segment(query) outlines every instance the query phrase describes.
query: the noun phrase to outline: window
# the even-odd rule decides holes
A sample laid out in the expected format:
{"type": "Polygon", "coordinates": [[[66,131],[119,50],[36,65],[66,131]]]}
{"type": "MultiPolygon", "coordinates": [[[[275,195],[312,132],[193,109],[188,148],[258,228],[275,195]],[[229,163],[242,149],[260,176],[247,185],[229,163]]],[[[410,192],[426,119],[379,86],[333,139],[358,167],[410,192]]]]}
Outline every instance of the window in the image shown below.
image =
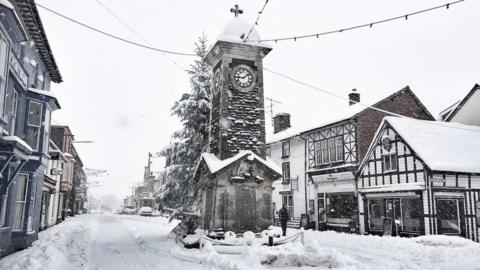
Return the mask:
{"type": "Polygon", "coordinates": [[[421,232],[421,220],[423,215],[422,200],[419,198],[401,198],[402,224],[402,230],[412,232],[421,232]]]}
{"type": "Polygon", "coordinates": [[[458,199],[442,198],[436,198],[436,205],[438,224],[438,229],[440,234],[461,234],[461,216],[459,214],[463,212],[463,200],[458,199]]]}
{"type": "Polygon", "coordinates": [[[290,141],[286,141],[282,143],[282,157],[288,157],[290,154],[290,141]]]}
{"type": "Polygon", "coordinates": [[[41,103],[33,101],[29,101],[28,119],[26,137],[26,141],[34,150],[38,150],[38,147],[40,135],[40,131],[42,115],[42,107],[43,107],[41,103]]]}
{"type": "Polygon", "coordinates": [[[0,195],[0,228],[4,227],[6,222],[6,212],[7,206],[8,192],[8,188],[6,192],[7,193],[0,195]]]}
{"type": "Polygon", "coordinates": [[[18,103],[18,93],[15,89],[13,92],[12,104],[11,111],[10,131],[10,135],[15,135],[16,126],[16,122],[18,103]]]}
{"type": "Polygon", "coordinates": [[[8,68],[8,63],[7,59],[8,53],[8,45],[5,39],[0,34],[0,109],[2,113],[2,117],[4,115],[5,97],[6,81],[8,68]]]}
{"type": "Polygon", "coordinates": [[[51,118],[50,120],[51,115],[51,111],[48,105],[46,108],[45,116],[44,129],[44,135],[43,150],[44,153],[48,154],[49,144],[49,134],[50,126],[51,118]]]}
{"type": "Polygon", "coordinates": [[[385,214],[385,203],[383,199],[378,199],[376,200],[370,200],[368,201],[369,221],[369,228],[372,230],[383,230],[383,221],[385,214]]]}
{"type": "Polygon", "coordinates": [[[34,231],[33,225],[35,210],[36,206],[35,208],[36,199],[35,201],[36,196],[36,192],[37,182],[35,181],[32,186],[31,194],[30,199],[29,210],[28,215],[28,219],[27,228],[28,232],[34,231]]]}
{"type": "Polygon", "coordinates": [[[397,169],[397,162],[398,164],[397,155],[395,154],[384,154],[382,157],[383,167],[383,171],[385,172],[392,171],[396,171],[397,169]]]}
{"type": "Polygon", "coordinates": [[[334,162],[340,162],[344,160],[343,143],[343,137],[341,136],[331,138],[315,142],[314,147],[314,160],[316,165],[333,163],[334,162]]]}
{"type": "Polygon", "coordinates": [[[289,183],[290,181],[290,166],[289,162],[284,162],[282,165],[282,169],[283,181],[281,182],[285,183],[289,183]]]}
{"type": "Polygon", "coordinates": [[[28,188],[28,175],[24,174],[19,174],[17,177],[17,187],[15,199],[16,199],[15,204],[14,216],[13,225],[12,229],[15,231],[19,231],[23,229],[24,217],[24,213],[25,207],[28,188]]]}
{"type": "Polygon", "coordinates": [[[266,156],[271,158],[271,148],[270,147],[266,147],[265,150],[265,152],[266,156]]]}
{"type": "Polygon", "coordinates": [[[327,205],[328,203],[327,210],[328,208],[327,214],[327,218],[352,218],[354,215],[354,211],[356,208],[356,202],[354,194],[327,194],[327,205]]]}

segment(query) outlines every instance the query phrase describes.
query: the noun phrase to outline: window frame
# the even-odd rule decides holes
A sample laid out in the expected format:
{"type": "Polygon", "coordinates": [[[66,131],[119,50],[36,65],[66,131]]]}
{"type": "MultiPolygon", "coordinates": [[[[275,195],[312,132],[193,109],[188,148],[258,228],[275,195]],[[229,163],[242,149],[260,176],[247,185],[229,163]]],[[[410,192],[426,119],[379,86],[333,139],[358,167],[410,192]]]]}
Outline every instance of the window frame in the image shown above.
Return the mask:
{"type": "Polygon", "coordinates": [[[314,141],[314,165],[325,165],[344,161],[344,146],[343,135],[338,135],[340,136],[336,136],[320,140],[314,141]]]}
{"type": "Polygon", "coordinates": [[[33,226],[35,215],[36,205],[37,185],[37,181],[34,181],[34,183],[32,178],[32,182],[30,196],[30,200],[28,212],[27,221],[27,232],[33,232],[35,231],[33,226]]]}
{"type": "Polygon", "coordinates": [[[283,141],[282,144],[282,158],[285,158],[290,156],[290,142],[288,139],[287,141],[283,141]]]}
{"type": "Polygon", "coordinates": [[[6,216],[7,218],[7,207],[9,195],[9,188],[7,188],[5,192],[5,193],[0,195],[0,229],[4,227],[6,227],[7,221],[6,216]]]}
{"type": "Polygon", "coordinates": [[[394,172],[398,171],[398,155],[395,153],[383,153],[382,156],[382,166],[383,172],[394,172]],[[387,160],[388,162],[388,167],[387,164],[387,160]]]}
{"type": "Polygon", "coordinates": [[[0,58],[2,55],[4,51],[5,59],[4,63],[1,63],[0,62],[0,66],[4,64],[5,69],[3,71],[3,75],[0,69],[0,104],[1,118],[5,117],[6,103],[6,96],[7,82],[9,66],[9,51],[10,45],[8,41],[1,32],[0,35],[0,58]],[[3,43],[5,47],[3,49],[3,43]]]}
{"type": "Polygon", "coordinates": [[[12,228],[12,231],[22,231],[24,228],[25,215],[27,198],[28,191],[29,185],[29,175],[24,173],[19,173],[16,180],[19,181],[20,177],[25,177],[25,188],[23,194],[23,201],[19,201],[18,198],[18,190],[19,186],[17,181],[17,183],[16,187],[17,189],[15,195],[15,203],[12,228]],[[21,216],[19,217],[17,215],[17,208],[20,203],[22,206],[21,216]],[[18,218],[19,219],[20,219],[19,227],[17,228],[16,226],[18,218]]]}
{"type": "Polygon", "coordinates": [[[290,170],[290,162],[287,161],[282,163],[282,182],[283,184],[287,184],[290,183],[291,179],[290,170]],[[286,177],[287,175],[288,177],[288,178],[286,177]]]}
{"type": "MultiPolygon", "coordinates": [[[[38,131],[35,145],[30,145],[34,151],[38,151],[40,142],[42,124],[43,116],[43,108],[44,104],[40,102],[30,99],[29,98],[27,114],[26,128],[26,132],[25,132],[27,135],[30,128],[34,129],[38,129],[38,131]],[[40,116],[38,126],[34,124],[30,123],[30,117],[31,111],[30,109],[33,103],[40,105],[40,116]]],[[[27,144],[28,142],[28,135],[26,138],[27,144]]]]}

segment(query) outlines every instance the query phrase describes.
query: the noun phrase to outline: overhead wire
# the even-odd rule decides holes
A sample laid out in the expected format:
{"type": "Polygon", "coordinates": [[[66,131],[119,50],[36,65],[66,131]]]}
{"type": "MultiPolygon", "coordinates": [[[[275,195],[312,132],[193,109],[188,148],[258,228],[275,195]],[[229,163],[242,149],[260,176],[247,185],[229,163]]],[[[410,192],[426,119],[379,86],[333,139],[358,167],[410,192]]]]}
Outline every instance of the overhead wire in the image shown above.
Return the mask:
{"type": "Polygon", "coordinates": [[[450,6],[466,1],[467,0],[460,0],[456,1],[433,7],[417,11],[394,17],[353,26],[322,32],[312,34],[302,35],[298,35],[286,37],[272,38],[266,39],[248,40],[244,40],[244,42],[254,43],[255,42],[275,42],[291,40],[296,41],[299,39],[310,38],[318,38],[322,36],[339,33],[341,33],[352,30],[363,28],[371,28],[376,25],[396,20],[403,19],[408,20],[409,17],[423,13],[429,12],[437,9],[444,8],[449,9],[450,6]]]}
{"type": "Polygon", "coordinates": [[[257,17],[254,23],[250,29],[248,33],[244,39],[243,41],[245,42],[248,41],[249,38],[255,26],[258,25],[259,20],[265,9],[269,1],[270,0],[265,0],[265,2],[263,6],[259,12],[258,11],[257,17]]]}
{"type": "Polygon", "coordinates": [[[146,45],[126,39],[99,29],[86,24],[62,14],[43,5],[38,3],[36,3],[37,6],[44,10],[56,15],[76,24],[113,39],[115,39],[131,45],[137,46],[142,48],[158,52],[175,55],[186,56],[196,56],[196,54],[190,53],[180,52],[163,49],[158,48],[151,46],[146,45]]]}

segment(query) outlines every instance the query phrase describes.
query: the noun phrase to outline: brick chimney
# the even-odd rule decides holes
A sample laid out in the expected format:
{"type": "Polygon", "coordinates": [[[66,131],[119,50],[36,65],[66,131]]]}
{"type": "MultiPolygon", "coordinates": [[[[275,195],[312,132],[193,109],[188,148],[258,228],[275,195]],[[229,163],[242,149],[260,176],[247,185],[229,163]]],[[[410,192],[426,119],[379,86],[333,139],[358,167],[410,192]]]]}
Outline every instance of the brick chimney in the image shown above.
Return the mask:
{"type": "Polygon", "coordinates": [[[350,92],[348,96],[349,98],[349,104],[350,106],[360,102],[360,94],[356,89],[352,89],[352,91],[350,92]]]}
{"type": "Polygon", "coordinates": [[[290,122],[290,114],[286,113],[279,113],[274,116],[274,133],[278,133],[279,132],[287,129],[291,127],[290,122]]]}

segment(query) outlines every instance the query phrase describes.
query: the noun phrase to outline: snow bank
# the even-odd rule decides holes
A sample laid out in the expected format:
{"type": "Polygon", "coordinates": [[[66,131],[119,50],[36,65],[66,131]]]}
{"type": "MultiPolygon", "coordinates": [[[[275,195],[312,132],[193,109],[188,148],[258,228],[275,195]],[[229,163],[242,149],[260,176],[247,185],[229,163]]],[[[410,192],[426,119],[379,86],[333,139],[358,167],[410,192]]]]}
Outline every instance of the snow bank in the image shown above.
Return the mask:
{"type": "Polygon", "coordinates": [[[82,218],[76,218],[74,219],[69,219],[39,234],[39,239],[33,243],[33,246],[27,249],[8,256],[0,260],[0,269],[19,270],[25,270],[64,269],[68,270],[79,269],[85,269],[88,262],[88,249],[86,248],[91,240],[91,232],[95,225],[82,218]]]}

